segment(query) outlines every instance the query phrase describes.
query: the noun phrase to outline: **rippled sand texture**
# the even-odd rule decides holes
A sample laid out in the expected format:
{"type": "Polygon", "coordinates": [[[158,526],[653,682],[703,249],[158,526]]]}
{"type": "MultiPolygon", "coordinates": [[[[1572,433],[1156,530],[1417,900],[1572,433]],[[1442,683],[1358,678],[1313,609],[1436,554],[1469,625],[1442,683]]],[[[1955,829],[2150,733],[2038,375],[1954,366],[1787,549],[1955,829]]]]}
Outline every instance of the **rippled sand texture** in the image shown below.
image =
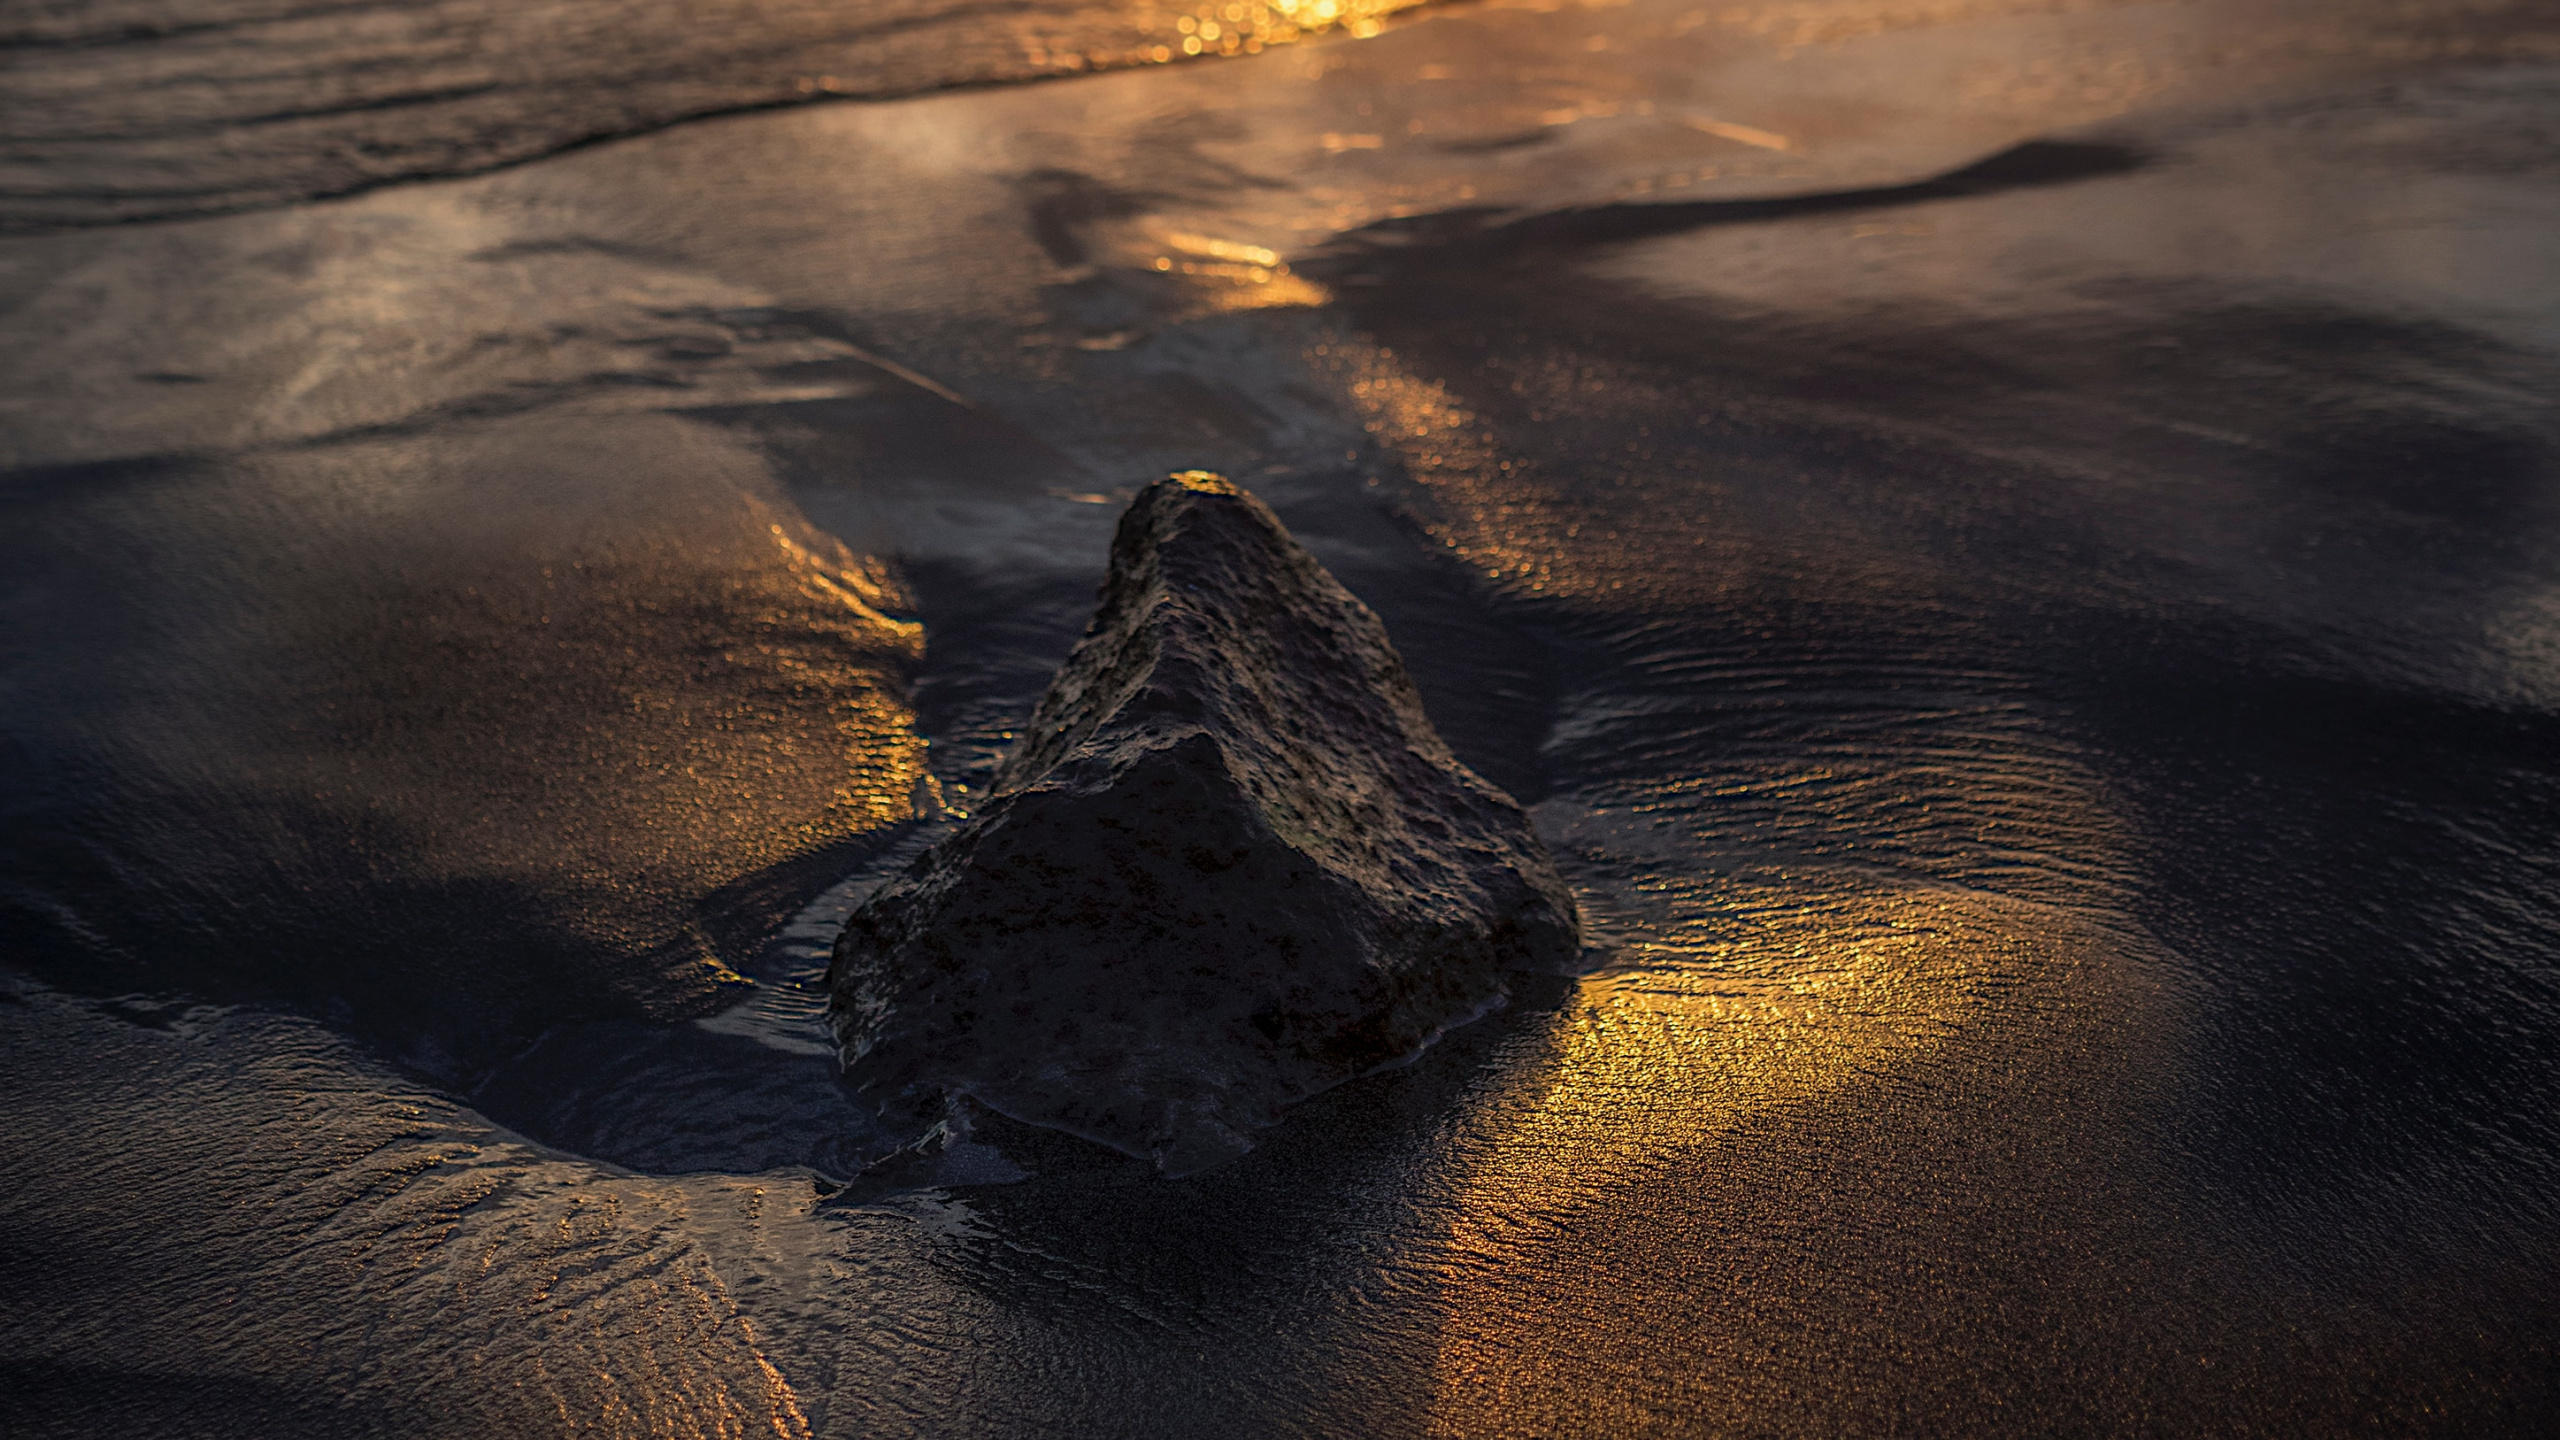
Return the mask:
{"type": "Polygon", "coordinates": [[[12,19],[15,120],[6,191],[20,225],[250,206],[244,213],[0,239],[1,723],[0,1396],[30,1433],[828,1435],[2543,1434],[2560,1412],[2560,1131],[2560,249],[2560,18],[2547,3],[1630,3],[1351,11],[1289,45],[1259,12],[617,11],[614,47],[488,41],[577,11],[215,14],[147,136],[120,138],[145,40],[67,46],[110,12],[12,19]],[[834,1081],[815,978],[850,906],[965,812],[1089,613],[1113,519],[1138,483],[1195,466],[1247,483],[1387,625],[1453,750],[1528,806],[1585,911],[1593,971],[1299,1108],[1249,1157],[1176,1183],[1067,1144],[901,1184],[840,1182],[911,1137],[863,1118],[834,1081]],[[322,46],[292,98],[228,79],[290,29],[322,46]],[[778,101],[1064,71],[1072,80],[674,120],[778,101]],[[540,154],[536,163],[314,203],[296,197],[540,154]],[[428,83],[441,24],[481,77],[428,83]],[[344,34],[379,37],[383,66],[342,66],[344,34]]]}

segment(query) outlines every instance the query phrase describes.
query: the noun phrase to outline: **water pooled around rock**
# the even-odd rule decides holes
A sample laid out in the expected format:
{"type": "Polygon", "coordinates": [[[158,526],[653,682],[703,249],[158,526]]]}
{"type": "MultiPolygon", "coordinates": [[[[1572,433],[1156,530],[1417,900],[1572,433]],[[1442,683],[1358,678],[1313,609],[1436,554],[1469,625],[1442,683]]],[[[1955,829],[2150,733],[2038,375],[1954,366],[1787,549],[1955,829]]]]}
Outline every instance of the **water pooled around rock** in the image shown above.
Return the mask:
{"type": "Polygon", "coordinates": [[[831,966],[832,1014],[850,1080],[884,1111],[922,1112],[960,1094],[1017,1120],[1068,1131],[1186,1174],[1246,1150],[1287,1104],[1417,1053],[1439,1034],[1504,1002],[1512,975],[1571,969],[1580,946],[1576,907],[1516,802],[1460,764],[1434,731],[1382,625],[1246,491],[1214,475],[1191,471],[1148,487],[1120,521],[1099,608],[971,821],[875,894],[849,921],[831,966]]]}

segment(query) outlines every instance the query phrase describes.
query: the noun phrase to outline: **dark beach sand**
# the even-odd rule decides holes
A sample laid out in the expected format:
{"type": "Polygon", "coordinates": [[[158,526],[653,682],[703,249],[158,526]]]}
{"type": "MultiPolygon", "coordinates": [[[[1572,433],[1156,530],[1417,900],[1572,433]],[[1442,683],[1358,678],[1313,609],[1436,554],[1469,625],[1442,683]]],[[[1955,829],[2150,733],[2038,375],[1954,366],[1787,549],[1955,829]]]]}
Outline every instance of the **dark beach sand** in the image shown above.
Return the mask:
{"type": "Polygon", "coordinates": [[[674,11],[556,8],[535,40],[459,6],[323,13],[286,46],[252,5],[12,20],[0,332],[0,1393],[11,1435],[715,1435],[2543,1434],[2560,1408],[2560,170],[2560,7],[2534,3],[1629,2],[1445,8],[1199,64],[1139,64],[1183,11],[922,10],[866,31],[831,10],[741,7],[692,47],[674,11]],[[1118,504],[1155,475],[1197,466],[1247,483],[1386,621],[1453,748],[1528,806],[1584,906],[1594,971],[1301,1108],[1244,1160],[1174,1183],[1061,1143],[1015,1183],[836,1187],[903,1139],[852,1109],[807,988],[848,905],[962,813],[1086,617],[1118,504]],[[846,91],[916,98],[798,104],[816,63],[846,91]]]}

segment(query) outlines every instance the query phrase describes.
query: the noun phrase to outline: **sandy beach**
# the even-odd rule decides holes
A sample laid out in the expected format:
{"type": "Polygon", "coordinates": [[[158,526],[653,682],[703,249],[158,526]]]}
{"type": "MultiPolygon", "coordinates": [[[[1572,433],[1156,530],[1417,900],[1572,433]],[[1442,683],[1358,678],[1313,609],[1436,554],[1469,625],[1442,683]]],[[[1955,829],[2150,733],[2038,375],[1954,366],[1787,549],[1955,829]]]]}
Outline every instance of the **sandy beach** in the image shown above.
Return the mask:
{"type": "Polygon", "coordinates": [[[2560,1411],[2560,206],[2560,7],[2537,0],[1804,0],[1288,7],[343,6],[137,1],[0,22],[0,1238],[0,1392],[11,1434],[841,1436],[2532,1435],[2560,1411]],[[1452,751],[1525,807],[1581,907],[1585,969],[1290,1113],[1250,1155],[1180,1180],[1064,1138],[896,1184],[863,1171],[913,1140],[840,1083],[822,975],[848,912],[969,814],[1091,611],[1115,521],[1141,486],[1195,468],[1247,485],[1386,627],[1452,751]]]}

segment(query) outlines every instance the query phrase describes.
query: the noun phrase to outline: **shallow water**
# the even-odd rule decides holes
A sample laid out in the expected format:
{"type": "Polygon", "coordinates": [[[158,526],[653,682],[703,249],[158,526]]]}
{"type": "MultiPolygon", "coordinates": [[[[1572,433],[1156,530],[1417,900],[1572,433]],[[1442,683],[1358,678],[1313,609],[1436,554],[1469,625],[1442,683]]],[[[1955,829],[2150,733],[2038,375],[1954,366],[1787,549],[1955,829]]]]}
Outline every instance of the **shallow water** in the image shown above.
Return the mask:
{"type": "MultiPolygon", "coordinates": [[[[531,93],[612,92],[636,120],[564,102],[516,148],[315,181],[339,131],[196,170],[220,215],[0,240],[6,687],[0,1382],[32,1433],[697,1434],[2537,1433],[2551,1423],[2560,1082],[2560,273],[2560,15],[2546,5],[1802,3],[1702,9],[1637,0],[1613,7],[1461,7],[1218,62],[666,123],[759,100],[634,12],[625,51],[531,93]],[[1584,904],[1595,972],[1303,1107],[1242,1162],[1175,1183],[1061,1143],[899,1184],[839,1184],[900,1143],[836,1089],[810,981],[847,906],[966,807],[1086,616],[1117,504],[1159,472],[1204,466],[1250,484],[1389,626],[1454,749],[1530,806],[1584,904]],[[518,167],[311,204],[295,197],[655,128],[518,167]]],[[[874,93],[1015,75],[958,44],[863,51],[874,93]]],[[[26,144],[12,196],[124,185],[122,164],[26,144]]],[[[259,98],[203,65],[226,110],[160,111],[176,144],[211,145],[259,98]]]]}
{"type": "Polygon", "coordinates": [[[856,7],[811,0],[539,0],[529,4],[475,0],[118,0],[77,5],[25,0],[0,10],[0,124],[12,143],[0,160],[0,230],[46,229],[239,210],[429,176],[469,174],[692,119],[851,96],[884,97],[1261,51],[1311,35],[1375,36],[1384,17],[1418,0],[1258,0],[1253,5],[1125,3],[1063,5],[1024,0],[878,0],[856,7]]]}

